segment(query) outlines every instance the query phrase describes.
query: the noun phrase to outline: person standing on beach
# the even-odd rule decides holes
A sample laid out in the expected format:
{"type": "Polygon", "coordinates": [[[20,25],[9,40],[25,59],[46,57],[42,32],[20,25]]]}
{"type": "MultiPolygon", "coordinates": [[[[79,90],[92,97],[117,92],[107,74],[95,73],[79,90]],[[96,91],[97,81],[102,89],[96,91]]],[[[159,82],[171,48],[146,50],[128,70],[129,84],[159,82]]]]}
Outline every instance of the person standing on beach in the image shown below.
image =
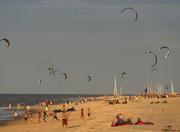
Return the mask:
{"type": "Polygon", "coordinates": [[[47,116],[47,112],[45,110],[43,113],[43,118],[44,122],[46,122],[47,116]]]}
{"type": "Polygon", "coordinates": [[[28,106],[30,105],[26,106],[27,111],[30,111],[30,106],[28,106]]]}
{"type": "Polygon", "coordinates": [[[66,113],[66,111],[63,111],[62,114],[62,127],[67,127],[68,122],[69,114],[66,113]]]}
{"type": "Polygon", "coordinates": [[[17,109],[20,109],[21,105],[18,103],[17,105],[17,109]]]}
{"type": "Polygon", "coordinates": [[[29,113],[31,122],[33,122],[33,118],[34,118],[32,113],[29,113]]]}
{"type": "Polygon", "coordinates": [[[14,112],[14,117],[18,117],[18,114],[16,110],[14,112]]]}
{"type": "Polygon", "coordinates": [[[13,109],[12,108],[12,104],[9,104],[8,107],[9,110],[13,109]]]}
{"type": "Polygon", "coordinates": [[[66,105],[64,103],[62,106],[62,110],[65,111],[66,109],[66,105]]]}
{"type": "Polygon", "coordinates": [[[53,113],[53,120],[56,119],[54,120],[58,120],[57,114],[54,112],[53,113]]]}
{"type": "Polygon", "coordinates": [[[39,111],[38,114],[38,121],[40,124],[41,120],[41,111],[39,111]]]}
{"type": "Polygon", "coordinates": [[[89,106],[88,109],[88,114],[89,120],[91,116],[91,112],[89,106]]]}
{"type": "Polygon", "coordinates": [[[25,123],[27,123],[28,117],[28,112],[26,110],[24,114],[24,119],[25,123]]]}
{"type": "Polygon", "coordinates": [[[85,120],[83,119],[85,119],[84,116],[84,109],[82,107],[81,112],[81,119],[85,120]]]}

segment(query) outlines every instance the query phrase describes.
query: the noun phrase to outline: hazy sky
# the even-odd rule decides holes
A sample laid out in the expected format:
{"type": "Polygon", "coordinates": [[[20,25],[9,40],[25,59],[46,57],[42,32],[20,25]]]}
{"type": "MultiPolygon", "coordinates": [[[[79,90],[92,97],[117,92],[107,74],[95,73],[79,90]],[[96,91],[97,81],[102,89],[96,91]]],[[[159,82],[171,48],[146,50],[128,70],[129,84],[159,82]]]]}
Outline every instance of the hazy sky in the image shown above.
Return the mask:
{"type": "Polygon", "coordinates": [[[103,93],[112,93],[113,89],[113,78],[117,75],[118,84],[118,88],[121,84],[123,93],[140,93],[144,90],[145,79],[157,80],[169,85],[171,78],[174,82],[174,87],[176,91],[180,91],[180,60],[180,0],[0,0],[0,38],[8,37],[12,44],[12,48],[6,49],[1,41],[0,54],[0,93],[103,93]],[[47,65],[41,63],[48,61],[55,63],[56,67],[67,73],[69,77],[67,80],[60,83],[54,78],[48,74],[47,65]],[[144,50],[151,50],[158,55],[158,63],[157,70],[153,76],[150,74],[151,66],[154,62],[153,56],[144,54],[144,50]],[[133,22],[135,15],[133,12],[129,11],[119,14],[122,9],[129,6],[135,8],[138,12],[139,17],[136,23],[133,22]],[[168,46],[172,52],[166,60],[164,57],[166,51],[160,51],[159,48],[164,45],[168,46]],[[123,81],[120,77],[121,72],[128,72],[126,77],[123,81]],[[92,82],[88,82],[88,75],[92,75],[92,82]],[[40,86],[37,79],[42,79],[43,84],[40,86]]]}

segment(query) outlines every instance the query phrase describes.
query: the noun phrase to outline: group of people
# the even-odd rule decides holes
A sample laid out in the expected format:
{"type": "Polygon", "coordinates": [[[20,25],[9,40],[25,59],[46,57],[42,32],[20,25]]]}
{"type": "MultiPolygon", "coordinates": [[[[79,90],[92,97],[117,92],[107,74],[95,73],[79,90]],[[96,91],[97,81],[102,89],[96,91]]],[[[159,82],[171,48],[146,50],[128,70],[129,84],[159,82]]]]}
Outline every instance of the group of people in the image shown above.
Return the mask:
{"type": "Polygon", "coordinates": [[[140,119],[140,118],[139,116],[137,120],[134,124],[131,118],[125,119],[122,113],[118,113],[120,114],[117,114],[115,119],[114,120],[111,125],[111,127],[119,126],[128,125],[154,125],[154,123],[147,121],[149,122],[145,122],[140,119]]]}
{"type": "MultiPolygon", "coordinates": [[[[80,114],[81,119],[85,120],[83,119],[85,119],[84,110],[85,109],[81,108],[81,116],[80,114]]],[[[87,113],[89,120],[91,117],[91,111],[89,107],[87,109],[87,113]]]]}
{"type": "MultiPolygon", "coordinates": [[[[62,127],[67,127],[68,123],[69,114],[66,114],[68,113],[64,110],[63,109],[62,116],[62,127]]],[[[81,108],[80,117],[82,120],[85,120],[85,117],[84,110],[85,109],[81,108]]],[[[89,119],[91,118],[91,112],[89,107],[87,110],[87,114],[89,119]]]]}
{"type": "MultiPolygon", "coordinates": [[[[45,107],[43,111],[41,110],[39,111],[37,115],[38,119],[37,121],[40,123],[42,122],[46,123],[48,119],[50,119],[60,121],[62,122],[62,127],[67,127],[68,123],[69,116],[70,116],[69,112],[67,112],[66,107],[66,105],[62,105],[61,118],[58,118],[57,113],[54,111],[52,111],[52,112],[48,110],[50,109],[45,107]]],[[[31,112],[27,110],[24,113],[24,120],[26,124],[28,120],[34,121],[33,120],[33,115],[29,113],[31,112]]],[[[83,120],[85,120],[85,117],[84,110],[85,109],[81,108],[80,113],[80,118],[83,120]]],[[[87,108],[87,115],[90,120],[91,117],[91,113],[90,108],[87,108]]]]}

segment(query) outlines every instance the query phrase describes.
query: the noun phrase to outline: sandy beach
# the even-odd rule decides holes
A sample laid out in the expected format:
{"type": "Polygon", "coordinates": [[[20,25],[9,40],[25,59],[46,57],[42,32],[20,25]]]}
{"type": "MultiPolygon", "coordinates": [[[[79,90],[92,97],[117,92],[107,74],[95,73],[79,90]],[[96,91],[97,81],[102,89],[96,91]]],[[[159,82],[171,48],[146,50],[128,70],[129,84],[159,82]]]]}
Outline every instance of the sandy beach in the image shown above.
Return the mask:
{"type": "MultiPolygon", "coordinates": [[[[5,123],[0,125],[0,131],[3,132],[40,132],[38,131],[49,132],[69,131],[78,132],[108,132],[112,131],[113,132],[117,131],[130,132],[159,132],[166,128],[165,126],[171,125],[173,130],[180,130],[180,125],[179,127],[180,119],[180,97],[170,98],[166,98],[167,103],[162,103],[164,99],[146,99],[139,97],[137,102],[129,102],[129,100],[127,104],[116,104],[112,105],[107,102],[103,99],[89,102],[83,104],[77,105],[68,106],[69,108],[73,106],[77,110],[74,112],[69,112],[70,116],[69,115],[68,126],[67,128],[63,128],[60,121],[53,120],[50,116],[45,124],[43,121],[39,124],[37,114],[35,113],[33,121],[29,121],[25,124],[23,119],[18,120],[5,123]],[[112,120],[113,121],[118,113],[122,113],[126,119],[131,117],[133,122],[137,122],[136,121],[139,116],[143,121],[151,121],[156,125],[131,125],[111,127],[112,120]],[[80,119],[80,111],[83,107],[85,116],[85,120],[80,119]],[[87,110],[88,106],[91,110],[91,118],[89,119],[87,115],[87,110]],[[155,102],[159,101],[159,103],[155,103],[155,102]],[[152,105],[151,102],[154,102],[152,105]]],[[[50,111],[56,109],[62,109],[62,106],[58,105],[54,106],[50,106],[50,111]]],[[[61,118],[61,113],[57,113],[58,118],[61,118]]]]}

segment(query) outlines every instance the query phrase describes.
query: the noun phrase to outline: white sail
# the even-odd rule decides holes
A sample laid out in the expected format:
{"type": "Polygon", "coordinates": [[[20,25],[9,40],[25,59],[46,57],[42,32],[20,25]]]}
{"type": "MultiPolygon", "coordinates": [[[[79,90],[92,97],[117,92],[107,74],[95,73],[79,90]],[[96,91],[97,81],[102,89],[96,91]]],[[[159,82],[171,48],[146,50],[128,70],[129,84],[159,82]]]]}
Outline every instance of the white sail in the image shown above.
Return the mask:
{"type": "Polygon", "coordinates": [[[122,88],[123,87],[119,86],[119,95],[122,95],[122,88]]]}
{"type": "Polygon", "coordinates": [[[114,96],[117,96],[118,92],[117,94],[117,88],[116,77],[114,77],[114,96]]]}
{"type": "Polygon", "coordinates": [[[171,94],[174,94],[174,87],[173,82],[174,81],[170,80],[171,88],[171,94]]]}

